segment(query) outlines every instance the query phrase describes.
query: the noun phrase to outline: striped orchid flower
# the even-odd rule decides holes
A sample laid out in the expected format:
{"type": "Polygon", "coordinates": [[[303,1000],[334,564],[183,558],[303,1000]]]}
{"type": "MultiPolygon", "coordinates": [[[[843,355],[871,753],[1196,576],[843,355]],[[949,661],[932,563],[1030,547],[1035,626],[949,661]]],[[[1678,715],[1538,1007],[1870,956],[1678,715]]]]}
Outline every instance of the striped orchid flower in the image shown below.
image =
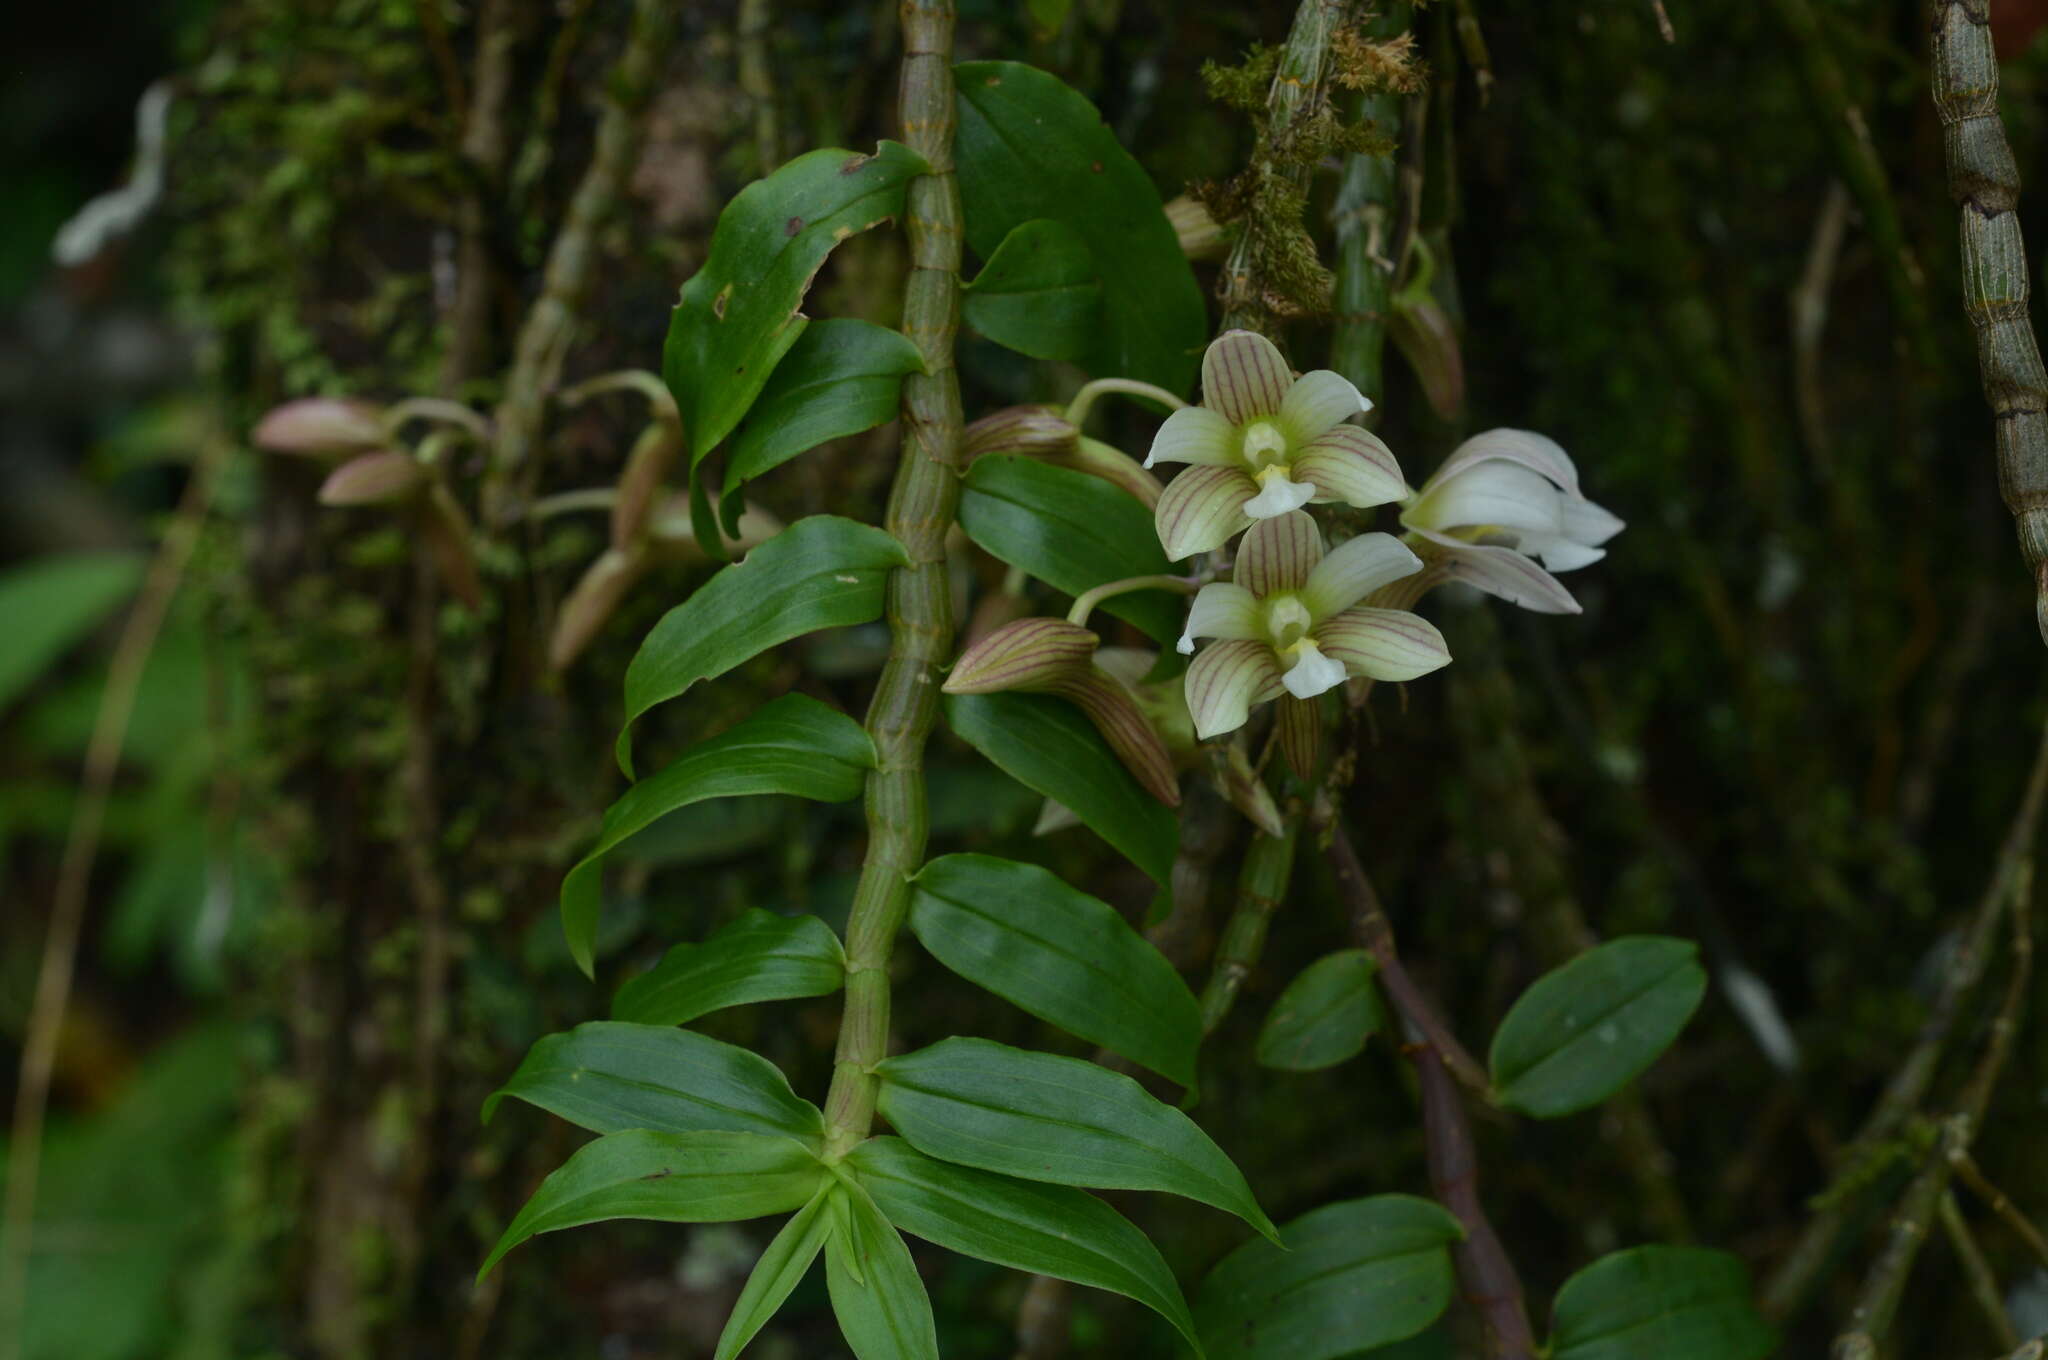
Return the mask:
{"type": "Polygon", "coordinates": [[[1314,698],[1352,676],[1388,681],[1406,681],[1444,666],[1451,659],[1440,632],[1431,623],[1408,611],[1363,606],[1359,603],[1381,587],[1421,570],[1421,561],[1402,542],[1385,533],[1366,533],[1327,553],[1320,530],[1308,514],[1297,511],[1255,522],[1240,544],[1232,583],[1209,583],[1196,595],[1179,649],[1191,653],[1196,638],[1217,638],[1194,657],[1186,675],[1186,696],[1199,738],[1207,739],[1244,724],[1251,706],[1289,694],[1301,699],[1314,698]]]}
{"type": "Polygon", "coordinates": [[[1419,491],[1404,502],[1400,522],[1423,545],[1433,545],[1443,574],[1535,612],[1570,614],[1582,612],[1578,602],[1553,574],[1589,565],[1605,556],[1603,545],[1624,527],[1624,522],[1583,495],[1572,459],[1555,441],[1534,432],[1503,428],[1477,434],[1456,448],[1419,491]]]}
{"type": "Polygon", "coordinates": [[[1195,465],[1175,476],[1157,503],[1154,519],[1168,558],[1176,560],[1217,548],[1256,522],[1286,515],[1309,503],[1340,502],[1363,509],[1400,500],[1410,493],[1393,455],[1373,433],[1343,422],[1371,406],[1351,382],[1331,370],[1316,370],[1296,378],[1273,343],[1250,331],[1233,330],[1217,338],[1206,350],[1202,367],[1202,404],[1175,411],[1160,427],[1144,466],[1176,461],[1195,465]]]}

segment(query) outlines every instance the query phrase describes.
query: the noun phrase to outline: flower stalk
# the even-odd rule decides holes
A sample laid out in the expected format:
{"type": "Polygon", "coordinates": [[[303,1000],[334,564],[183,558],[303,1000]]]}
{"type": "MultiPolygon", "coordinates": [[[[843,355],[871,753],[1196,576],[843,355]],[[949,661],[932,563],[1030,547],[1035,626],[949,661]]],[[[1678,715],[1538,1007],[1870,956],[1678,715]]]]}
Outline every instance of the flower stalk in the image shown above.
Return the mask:
{"type": "Polygon", "coordinates": [[[903,447],[884,525],[903,545],[910,563],[890,573],[887,610],[892,645],[866,719],[878,758],[864,794],[869,842],[847,925],[845,1002],[832,1082],[825,1106],[828,1156],[839,1157],[868,1136],[878,1093],[873,1069],[887,1055],[890,1009],[888,963],[908,906],[910,878],[920,866],[927,841],[928,811],[921,756],[936,713],[939,677],[953,633],[944,541],[956,514],[962,415],[953,347],[958,324],[962,226],[953,155],[955,111],[951,54],[955,10],[950,0],[903,0],[899,114],[904,140],[931,168],[908,186],[906,217],[910,267],[904,300],[904,330],[920,349],[924,371],[905,376],[902,394],[903,447]]]}

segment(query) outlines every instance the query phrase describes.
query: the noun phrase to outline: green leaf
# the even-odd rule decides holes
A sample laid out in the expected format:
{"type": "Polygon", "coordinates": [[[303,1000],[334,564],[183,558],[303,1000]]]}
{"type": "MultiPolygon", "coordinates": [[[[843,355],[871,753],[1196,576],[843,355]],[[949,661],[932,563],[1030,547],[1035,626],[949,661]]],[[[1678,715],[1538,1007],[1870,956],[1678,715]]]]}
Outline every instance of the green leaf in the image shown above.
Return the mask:
{"type": "Polygon", "coordinates": [[[982,1039],[956,1037],[878,1064],[880,1113],[919,1151],[942,1160],[1037,1181],[1096,1188],[1157,1190],[1181,1195],[1236,1214],[1267,1234],[1273,1229],[1236,1166],[1187,1115],[1155,1099],[1131,1078],[1083,1060],[1023,1050],[982,1039]]]}
{"type": "Polygon", "coordinates": [[[958,124],[955,148],[968,242],[982,259],[992,259],[1005,236],[1026,222],[1046,218],[1064,223],[1084,241],[1103,286],[1101,325],[1083,363],[1093,374],[1130,376],[1185,394],[1209,332],[1204,298],[1150,179],[1083,96],[1043,70],[1013,62],[969,62],[955,66],[958,124]]]}
{"type": "Polygon", "coordinates": [[[136,590],[146,563],[139,553],[107,551],[45,556],[0,572],[0,620],[5,620],[7,639],[0,651],[0,709],[11,703],[50,666],[136,590]]]}
{"type": "Polygon", "coordinates": [[[1166,1318],[1199,1350],[1194,1324],[1171,1270],[1146,1235],[1101,1200],[1079,1189],[1030,1182],[934,1160],[899,1138],[883,1137],[867,1139],[850,1154],[846,1162],[895,1226],[946,1249],[1013,1268],[1107,1290],[1138,1301],[1166,1318]]]}
{"type": "Polygon", "coordinates": [[[839,1183],[834,1178],[822,1183],[816,1193],[783,1227],[765,1249],[748,1278],[718,1340],[714,1360],[733,1360],[772,1318],[807,1273],[824,1244],[833,1222],[826,1203],[839,1183]]]}
{"type": "Polygon", "coordinates": [[[1653,1355],[1660,1360],[1757,1360],[1777,1352],[1777,1336],[1752,1305],[1749,1280],[1741,1260],[1726,1252],[1691,1247],[1645,1246],[1608,1255],[1572,1276],[1559,1290],[1554,1304],[1550,1354],[1554,1360],[1632,1360],[1653,1355]]]}
{"type": "Polygon", "coordinates": [[[678,1133],[641,1129],[609,1134],[583,1146],[545,1180],[499,1239],[479,1271],[479,1278],[516,1245],[538,1234],[618,1217],[671,1222],[727,1222],[786,1212],[805,1204],[830,1175],[809,1149],[784,1137],[725,1131],[678,1133]]]}
{"type": "Polygon", "coordinates": [[[839,1325],[857,1360],[938,1360],[935,1326],[929,1298],[905,1242],[866,1191],[857,1185],[843,1184],[834,1189],[834,1199],[841,1209],[841,1230],[830,1234],[826,1247],[828,1290],[839,1325]]]}
{"type": "Polygon", "coordinates": [[[596,1021],[539,1040],[507,1083],[485,1101],[483,1117],[487,1123],[504,1097],[516,1097],[599,1134],[639,1129],[685,1132],[718,1130],[782,1136],[815,1146],[823,1137],[822,1116],[815,1106],[795,1095],[780,1069],[758,1054],[692,1031],[665,1026],[596,1021]]]}
{"type": "Polygon", "coordinates": [[[1196,1317],[1210,1356],[1220,1360],[1329,1360],[1400,1340],[1423,1330],[1443,1312],[1453,1294],[1454,1272],[1449,1246],[1464,1236],[1456,1220],[1435,1202],[1407,1195],[1392,1194],[1328,1204],[1293,1221],[1280,1233],[1285,1249],[1255,1238],[1225,1257],[1207,1276],[1196,1302],[1196,1317]]]}
{"type": "Polygon", "coordinates": [[[823,995],[838,990],[844,979],[844,952],[838,938],[824,922],[813,916],[783,917],[757,908],[750,910],[703,942],[673,946],[653,968],[626,983],[614,998],[613,1019],[653,1025],[682,1025],[712,1011],[746,1003],[823,995]]]}
{"type": "Polygon", "coordinates": [[[990,340],[1030,356],[1050,360],[1079,360],[1088,352],[1099,331],[1102,289],[1086,244],[1070,226],[1047,218],[1021,223],[1005,236],[976,278],[962,292],[962,319],[990,340]]]}
{"type": "MultiPolygon", "coordinates": [[[[1111,581],[1173,571],[1159,543],[1151,512],[1137,499],[1100,478],[1024,457],[1000,455],[975,459],[964,480],[958,515],[964,532],[989,553],[1073,597],[1111,581]]],[[[1164,645],[1178,638],[1186,612],[1186,600],[1167,591],[1147,590],[1115,596],[1102,603],[1103,610],[1132,623],[1164,645]]]]}
{"type": "Polygon", "coordinates": [[[950,969],[1054,1025],[1144,1065],[1186,1086],[1194,1086],[1201,1031],[1198,1003],[1173,966],[1108,904],[1078,891],[1044,868],[982,855],[958,854],[933,860],[916,876],[909,924],[923,945],[950,969]]]}
{"type": "Polygon", "coordinates": [[[1143,790],[1086,719],[1073,705],[1051,695],[1008,692],[991,694],[942,696],[943,711],[952,730],[1017,781],[1072,810],[1079,819],[1161,884],[1167,882],[1177,850],[1177,817],[1143,790]]]}
{"type": "Polygon", "coordinates": [[[662,771],[633,785],[606,811],[598,843],[566,874],[562,888],[563,923],[572,955],[587,976],[593,972],[592,943],[601,906],[601,865],[605,854],[659,818],[682,807],[711,798],[746,795],[788,794],[825,802],[846,802],[860,795],[875,761],[872,743],[858,723],[807,696],[792,694],[777,698],[720,735],[692,747],[662,771]]]}
{"type": "Polygon", "coordinates": [[[922,358],[915,344],[900,332],[859,320],[825,320],[811,324],[777,367],[729,446],[723,492],[729,496],[745,483],[826,441],[871,429],[897,416],[902,375],[922,369],[922,358]]]}
{"type": "Polygon", "coordinates": [[[1579,1111],[1604,1100],[1641,1072],[1676,1038],[1701,1001],[1708,982],[1691,941],[1643,935],[1610,940],[1537,980],[1514,1004],[1495,1033],[1490,1054],[1491,1076],[1501,1102],[1539,1117],[1555,1117],[1579,1111]]]}
{"type": "Polygon", "coordinates": [[[1369,951],[1355,949],[1336,952],[1312,963],[1289,984],[1275,1004],[1257,1040],[1256,1057],[1262,1065],[1284,1070],[1313,1071],[1342,1063],[1362,1051],[1368,1039],[1384,1022],[1374,983],[1377,966],[1369,951]]]}
{"type": "Polygon", "coordinates": [[[631,775],[630,726],[654,704],[679,696],[699,680],[714,677],[778,644],[824,628],[869,622],[881,615],[888,569],[908,564],[902,545],[882,530],[835,516],[812,516],[796,523],[750,552],[743,562],[722,568],[686,600],[666,613],[646,638],[628,668],[625,684],[625,722],[617,744],[621,769],[631,775]]]}
{"type": "Polygon", "coordinates": [[[819,267],[841,239],[902,214],[907,181],[929,168],[919,155],[899,143],[882,141],[873,157],[838,149],[821,149],[798,157],[741,191],[721,213],[704,266],[685,284],[672,317],[663,356],[663,374],[680,410],[694,466],[735,427],[808,323],[798,310],[819,267]]]}

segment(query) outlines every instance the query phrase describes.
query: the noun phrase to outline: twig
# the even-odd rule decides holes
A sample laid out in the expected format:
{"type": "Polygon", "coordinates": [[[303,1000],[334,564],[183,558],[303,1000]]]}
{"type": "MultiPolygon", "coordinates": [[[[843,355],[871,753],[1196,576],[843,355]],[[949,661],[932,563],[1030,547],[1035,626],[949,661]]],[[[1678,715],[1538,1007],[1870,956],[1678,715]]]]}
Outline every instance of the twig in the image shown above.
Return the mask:
{"type": "Polygon", "coordinates": [[[462,382],[480,371],[489,340],[496,283],[495,253],[491,241],[491,210],[486,200],[500,180],[509,149],[504,117],[512,86],[513,59],[518,39],[517,10],[521,0],[486,0],[479,15],[474,77],[459,150],[470,181],[461,212],[456,291],[451,310],[449,346],[443,357],[440,389],[453,396],[462,382]]]}
{"type": "Polygon", "coordinates": [[[1675,44],[1677,36],[1663,0],[1652,0],[1653,11],[1662,40],[1668,44],[1675,44]]]}
{"type": "Polygon", "coordinates": [[[636,0],[631,30],[625,48],[606,85],[609,95],[598,129],[593,152],[547,257],[541,290],[521,325],[513,363],[496,417],[496,437],[485,487],[486,522],[502,525],[519,512],[509,484],[517,476],[529,495],[539,467],[532,450],[538,441],[547,403],[556,388],[588,288],[600,261],[599,230],[616,209],[635,164],[641,137],[641,112],[661,72],[675,28],[673,5],[659,0],[636,0]]]}
{"type": "MultiPolygon", "coordinates": [[[[1868,1118],[1842,1153],[1841,1165],[1852,1173],[1892,1136],[1920,1104],[1935,1073],[1961,1005],[1983,975],[1989,951],[2000,918],[2026,878],[2044,796],[2048,794],[2048,728],[2044,732],[2027,787],[2008,830],[1991,877],[1949,965],[1947,974],[1911,1051],[1891,1077],[1868,1118]]],[[[1810,1286],[1832,1255],[1852,1213],[1855,1195],[1830,1195],[1772,1276],[1762,1294],[1764,1313],[1779,1320],[1788,1319],[1803,1301],[1810,1286]]]]}
{"type": "Polygon", "coordinates": [[[1831,180],[1813,229],[1804,268],[1789,301],[1794,362],[1794,391],[1796,408],[1809,452],[1823,480],[1833,482],[1832,444],[1827,425],[1820,364],[1821,341],[1829,309],[1829,300],[1849,216],[1850,198],[1840,179],[1831,180]]]}
{"type": "Polygon", "coordinates": [[[69,1001],[90,884],[109,799],[144,671],[211,507],[220,476],[236,445],[217,434],[209,434],[118,640],[84,758],[78,798],[60,866],[22,1054],[8,1150],[4,1215],[0,1220],[0,1360],[15,1360],[24,1350],[27,1269],[30,1261],[44,1120],[60,1035],[69,1001]]]}
{"type": "Polygon", "coordinates": [[[1472,0],[1456,0],[1455,9],[1456,15],[1455,24],[1461,50],[1466,63],[1472,69],[1482,109],[1488,104],[1494,79],[1490,57],[1472,0]]]}
{"type": "Polygon", "coordinates": [[[1943,1193],[1938,1204],[1938,1213],[1946,1236],[1956,1255],[1973,1298],[1999,1344],[2008,1351],[2018,1346],[2021,1340],[2002,1302],[1996,1277],[1961,1212],[1952,1193],[1943,1193]]]}
{"type": "Polygon", "coordinates": [[[2021,179],[1998,110],[1999,70],[1989,26],[1990,0],[1941,0],[1934,8],[1931,30],[1933,96],[1942,122],[1950,195],[1959,204],[1965,309],[1974,329],[1984,392],[1993,412],[2000,489],[2018,529],[2023,556],[2037,584],[2037,625],[2048,642],[2048,372],[2043,367],[2028,309],[2031,271],[2017,211],[2021,179]]]}
{"type": "Polygon", "coordinates": [[[1288,893],[1300,831],[1299,816],[1289,818],[1286,834],[1279,837],[1256,833],[1240,869],[1237,904],[1219,941],[1209,978],[1199,998],[1202,1034],[1212,1033],[1228,1015],[1243,984],[1261,957],[1272,917],[1288,893]]]}
{"type": "Polygon", "coordinates": [[[1489,1335],[1489,1360],[1531,1360],[1539,1353],[1529,1323],[1519,1276],[1485,1213],[1478,1194],[1477,1170],[1466,1116],[1453,1080],[1459,1062],[1471,1067],[1484,1090],[1485,1076],[1459,1047],[1401,967],[1384,913],[1341,821],[1333,826],[1329,852],[1337,883],[1351,913],[1354,931],[1379,960],[1380,978],[1410,1037],[1407,1053],[1416,1065],[1431,1181],[1436,1194],[1466,1232],[1454,1255],[1465,1297],[1479,1313],[1489,1335]]]}
{"type": "Polygon", "coordinates": [[[1966,1151],[1955,1159],[1955,1173],[1985,1204],[1997,1216],[2022,1239],[2044,1265],[2048,1267],[2048,1240],[2028,1217],[1994,1184],[1990,1181],[1971,1155],[1966,1151]]]}

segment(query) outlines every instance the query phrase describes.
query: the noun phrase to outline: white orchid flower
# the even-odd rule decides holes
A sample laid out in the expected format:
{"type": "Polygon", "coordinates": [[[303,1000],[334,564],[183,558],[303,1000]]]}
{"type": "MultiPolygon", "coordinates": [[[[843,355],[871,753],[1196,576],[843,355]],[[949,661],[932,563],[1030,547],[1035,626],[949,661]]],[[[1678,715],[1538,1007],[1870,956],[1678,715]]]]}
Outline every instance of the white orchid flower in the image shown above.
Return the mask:
{"type": "Polygon", "coordinates": [[[1503,428],[1477,434],[1460,445],[1403,507],[1400,523],[1413,534],[1443,550],[1443,568],[1450,577],[1539,613],[1580,613],[1582,608],[1552,573],[1577,569],[1603,558],[1603,545],[1624,527],[1623,521],[1583,496],[1572,459],[1555,441],[1534,432],[1503,428]]]}
{"type": "Polygon", "coordinates": [[[1215,638],[1191,663],[1186,678],[1187,701],[1199,738],[1207,739],[1244,724],[1251,706],[1287,694],[1310,699],[1354,676],[1386,681],[1406,681],[1444,666],[1451,658],[1435,626],[1411,612],[1362,606],[1357,603],[1385,585],[1421,570],[1420,559],[1395,537],[1382,533],[1364,533],[1326,554],[1321,532],[1309,515],[1298,511],[1254,523],[1239,546],[1233,582],[1208,584],[1196,595],[1179,649],[1190,653],[1197,637],[1215,638]]]}
{"type": "Polygon", "coordinates": [[[1175,560],[1215,549],[1257,521],[1285,515],[1309,503],[1340,502],[1363,509],[1399,500],[1409,492],[1392,453],[1373,433],[1343,422],[1371,406],[1352,383],[1333,371],[1316,370],[1295,378],[1280,351],[1262,335],[1235,329],[1215,339],[1203,356],[1202,404],[1175,411],[1158,430],[1144,466],[1176,461],[1195,465],[1174,478],[1156,504],[1155,521],[1166,555],[1175,560]]]}

